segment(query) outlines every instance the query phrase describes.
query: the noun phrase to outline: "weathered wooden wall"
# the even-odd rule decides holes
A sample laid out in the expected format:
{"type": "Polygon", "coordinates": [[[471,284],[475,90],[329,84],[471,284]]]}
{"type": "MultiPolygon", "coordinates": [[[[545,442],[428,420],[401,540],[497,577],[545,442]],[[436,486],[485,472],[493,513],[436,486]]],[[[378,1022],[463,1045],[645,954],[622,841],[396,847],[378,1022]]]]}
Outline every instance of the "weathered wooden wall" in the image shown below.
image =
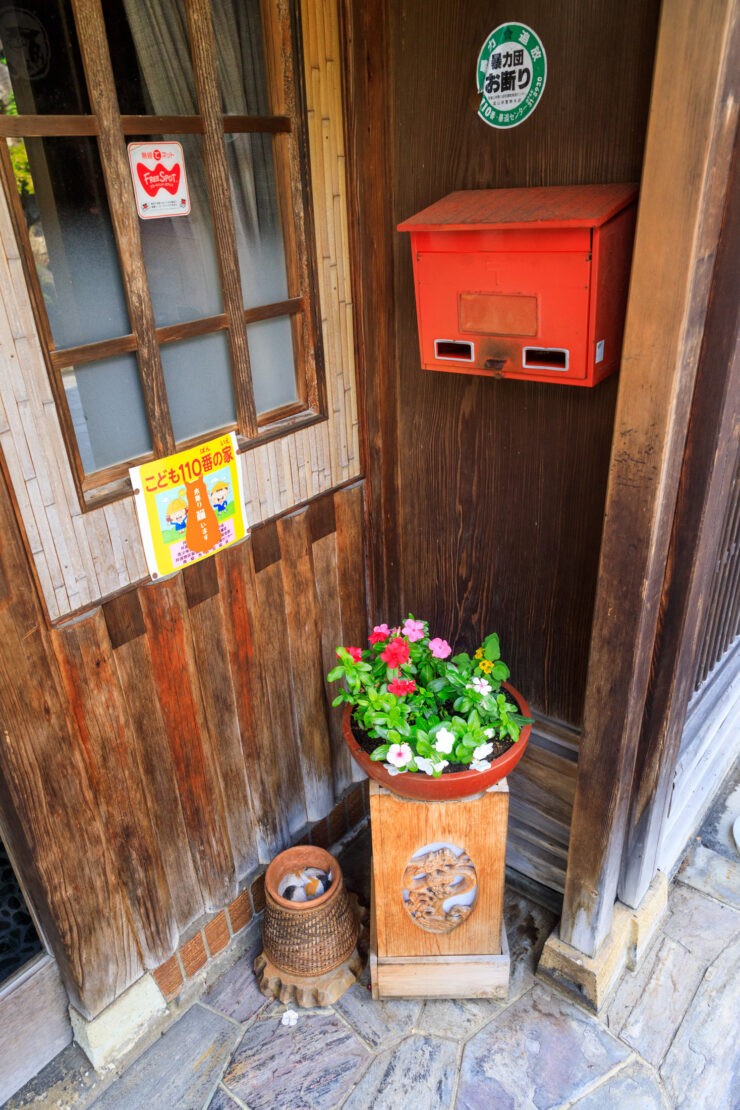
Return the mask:
{"type": "MultiPolygon", "coordinates": [[[[132,496],[83,512],[78,498],[41,349],[38,330],[5,195],[0,188],[0,438],[46,606],[52,620],[63,617],[148,576],[132,496]]],[[[348,242],[344,134],[337,0],[301,3],[310,184],[316,237],[316,277],[326,371],[327,420],[263,444],[240,455],[245,514],[250,524],[265,520],[360,475],[359,424],[356,393],[352,295],[348,242]]]]}
{"type": "Polygon", "coordinates": [[[50,628],[43,612],[7,485],[0,483],[0,801],[17,838],[11,846],[74,1002],[87,1016],[97,1012],[147,969],[156,967],[172,953],[184,928],[205,912],[219,909],[235,896],[240,879],[290,841],[306,822],[325,816],[352,779],[352,767],[323,682],[338,643],[362,644],[366,635],[362,483],[347,486],[255,530],[245,542],[168,579],[130,590],[75,620],[50,628]]]}
{"type": "Polygon", "coordinates": [[[384,546],[385,562],[375,550],[377,594],[392,599],[400,583],[401,611],[428,618],[436,632],[458,645],[470,645],[491,630],[498,630],[514,684],[524,692],[539,719],[527,755],[511,779],[510,864],[553,888],[563,890],[618,375],[591,389],[427,372],[420,369],[410,244],[394,225],[455,189],[640,181],[659,7],[658,0],[628,0],[622,5],[584,0],[522,0],[514,15],[536,31],[547,51],[547,86],[535,113],[516,129],[494,130],[478,119],[474,65],[487,34],[514,13],[500,3],[374,0],[360,7],[346,0],[347,48],[354,101],[355,145],[351,151],[360,239],[358,276],[366,346],[364,394],[368,407],[370,503],[374,508],[373,533],[384,546]],[[380,444],[385,456],[373,465],[373,448],[380,444]],[[384,125],[376,122],[378,105],[384,105],[384,125]]]}

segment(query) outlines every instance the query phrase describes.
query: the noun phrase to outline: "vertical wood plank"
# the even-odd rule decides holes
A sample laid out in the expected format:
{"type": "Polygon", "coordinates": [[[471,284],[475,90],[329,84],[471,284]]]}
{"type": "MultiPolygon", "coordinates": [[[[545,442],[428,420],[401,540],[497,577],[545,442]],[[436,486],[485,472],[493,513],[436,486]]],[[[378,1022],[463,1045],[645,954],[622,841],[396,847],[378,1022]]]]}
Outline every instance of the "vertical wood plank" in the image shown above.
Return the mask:
{"type": "MultiPolygon", "coordinates": [[[[228,637],[223,624],[220,600],[216,594],[202,599],[190,607],[189,615],[202,696],[210,731],[216,741],[217,765],[224,801],[226,820],[238,879],[242,878],[258,861],[257,831],[250,788],[245,767],[230,661],[228,637]]],[[[208,574],[214,576],[217,586],[217,556],[187,570],[208,567],[208,574]]]]}
{"type": "Polygon", "coordinates": [[[168,957],[175,946],[177,932],[169,890],[151,820],[137,755],[137,746],[126,710],[113,660],[113,653],[102,612],[98,609],[89,618],[52,630],[51,636],[73,719],[80,738],[81,753],[100,812],[105,834],[127,895],[137,939],[145,967],[156,967],[168,957]]]}
{"type": "Polygon", "coordinates": [[[290,666],[290,647],[286,622],[284,589],[280,563],[274,562],[260,570],[255,563],[256,575],[257,620],[254,625],[256,651],[264,671],[268,691],[270,716],[274,741],[273,759],[278,763],[280,787],[277,804],[282,806],[291,832],[296,832],[302,828],[308,817],[298,747],[297,724],[291,695],[290,666]]]}
{"type": "Polygon", "coordinates": [[[399,381],[396,360],[393,206],[388,202],[392,194],[393,146],[391,132],[392,74],[388,4],[383,0],[371,0],[362,4],[341,0],[340,11],[343,51],[344,104],[352,108],[344,113],[345,143],[348,164],[349,252],[353,298],[357,391],[360,397],[360,456],[367,473],[371,529],[369,544],[370,610],[374,621],[383,621],[401,611],[401,555],[399,499],[398,404],[399,381]]]}
{"type": "Polygon", "coordinates": [[[633,776],[700,345],[738,116],[738,102],[734,84],[738,63],[740,19],[732,0],[679,0],[664,7],[660,27],[610,465],[579,764],[560,938],[591,956],[609,931],[621,862],[633,776]],[[690,85],[675,83],[675,58],[696,75],[690,85]],[[715,42],[711,65],[706,61],[701,42],[715,42]]]}
{"type": "Polygon", "coordinates": [[[127,902],[108,847],[85,766],[79,756],[79,740],[62,694],[61,682],[2,470],[0,489],[0,595],[5,599],[0,606],[0,718],[3,727],[0,748],[0,805],[3,825],[18,829],[23,842],[16,847],[15,858],[75,1006],[90,1018],[140,975],[142,967],[127,902]]]}
{"type": "Polygon", "coordinates": [[[184,589],[181,576],[140,588],[139,594],[151,653],[153,675],[171,750],[188,837],[195,867],[207,909],[220,909],[235,895],[236,889],[234,866],[212,739],[205,716],[200,689],[197,660],[194,655],[184,589]]]}
{"type": "Polygon", "coordinates": [[[276,852],[290,844],[290,832],[286,810],[280,799],[281,761],[280,749],[286,738],[275,732],[265,674],[265,662],[259,649],[255,628],[260,623],[251,542],[247,541],[224,551],[217,561],[219,575],[222,616],[226,629],[244,762],[252,800],[258,853],[261,862],[268,862],[276,852]]]}
{"type": "Polygon", "coordinates": [[[152,663],[138,591],[132,590],[103,605],[103,613],[114,652],[114,660],[138,752],[139,762],[149,801],[151,821],[165,870],[178,929],[182,932],[196,918],[204,912],[204,905],[190,850],[170,747],[153,678],[152,663]]]}
{"type": "MultiPolygon", "coordinates": [[[[368,627],[365,581],[365,567],[363,525],[363,483],[358,483],[337,492],[334,496],[337,532],[337,564],[342,632],[343,645],[365,647],[367,643],[368,627]]],[[[353,781],[360,781],[366,777],[357,763],[352,761],[351,770],[353,781]]]]}
{"type": "Polygon", "coordinates": [[[139,233],[138,218],[133,192],[125,142],[118,107],[116,90],[108,50],[105,25],[100,0],[73,0],[73,9],[91,106],[99,122],[98,142],[113,228],[119,254],[123,284],[132,329],[137,341],[137,355],[154,455],[167,455],[175,448],[148,283],[139,233]]]}
{"type": "Polygon", "coordinates": [[[337,664],[336,647],[343,642],[340,606],[336,534],[332,532],[313,542],[313,559],[316,592],[320,617],[320,630],[324,684],[331,744],[332,770],[335,796],[339,797],[353,780],[353,763],[343,736],[341,724],[343,706],[333,707],[331,703],[338,690],[337,684],[326,684],[326,674],[337,664]]]}
{"type": "Polygon", "coordinates": [[[321,617],[316,596],[308,508],[278,520],[286,619],[288,631],[293,699],[299,744],[298,748],[303,780],[306,809],[309,820],[319,819],[328,813],[334,802],[330,749],[322,667],[320,632],[321,617]]]}

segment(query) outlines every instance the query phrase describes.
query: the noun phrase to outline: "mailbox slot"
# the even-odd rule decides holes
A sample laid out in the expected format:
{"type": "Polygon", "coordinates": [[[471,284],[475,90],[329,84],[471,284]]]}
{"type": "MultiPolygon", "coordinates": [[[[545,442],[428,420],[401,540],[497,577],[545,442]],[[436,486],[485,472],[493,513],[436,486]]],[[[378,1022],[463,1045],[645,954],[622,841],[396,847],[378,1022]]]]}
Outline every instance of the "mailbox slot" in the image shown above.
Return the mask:
{"type": "Polygon", "coordinates": [[[475,354],[474,343],[467,341],[463,341],[440,339],[435,339],[434,344],[435,358],[446,361],[458,361],[475,362],[475,354]]]}
{"type": "Polygon", "coordinates": [[[523,351],[523,367],[528,368],[567,371],[569,367],[569,349],[525,347],[523,351]]]}

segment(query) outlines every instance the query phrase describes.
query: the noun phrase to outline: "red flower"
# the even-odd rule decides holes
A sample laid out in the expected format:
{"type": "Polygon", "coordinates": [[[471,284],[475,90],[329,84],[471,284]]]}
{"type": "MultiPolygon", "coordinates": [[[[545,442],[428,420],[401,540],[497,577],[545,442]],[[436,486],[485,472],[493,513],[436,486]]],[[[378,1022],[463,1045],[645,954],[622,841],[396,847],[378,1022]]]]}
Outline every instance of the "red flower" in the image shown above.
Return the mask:
{"type": "Polygon", "coordinates": [[[402,696],[416,692],[416,682],[413,680],[407,680],[395,679],[388,684],[388,692],[398,696],[402,696]]]}
{"type": "Polygon", "coordinates": [[[397,637],[390,641],[379,657],[392,669],[396,669],[405,663],[409,657],[409,647],[407,642],[399,637],[397,637]]]}
{"type": "Polygon", "coordinates": [[[371,646],[389,639],[390,631],[386,623],[374,627],[372,633],[368,638],[371,646]]]}
{"type": "MultiPolygon", "coordinates": [[[[355,647],[344,647],[343,651],[344,650],[350,655],[354,662],[360,662],[362,659],[362,649],[355,647]]],[[[337,651],[337,657],[339,654],[337,651]]]]}

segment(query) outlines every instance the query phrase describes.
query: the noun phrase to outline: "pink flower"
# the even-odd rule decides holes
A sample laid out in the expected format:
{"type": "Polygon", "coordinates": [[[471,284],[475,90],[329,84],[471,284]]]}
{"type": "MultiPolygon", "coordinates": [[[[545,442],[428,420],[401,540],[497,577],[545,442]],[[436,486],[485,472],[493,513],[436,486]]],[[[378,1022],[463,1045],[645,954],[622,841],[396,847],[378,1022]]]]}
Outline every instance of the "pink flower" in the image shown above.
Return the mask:
{"type": "Polygon", "coordinates": [[[407,743],[391,745],[386,756],[388,763],[395,767],[403,767],[409,762],[413,755],[412,749],[407,743]]]}
{"type": "Polygon", "coordinates": [[[397,637],[390,641],[380,656],[381,660],[385,662],[390,669],[396,669],[408,661],[409,655],[409,648],[407,643],[402,639],[397,637]]]}
{"type": "Polygon", "coordinates": [[[416,689],[416,682],[413,680],[403,680],[397,678],[388,684],[388,692],[398,696],[402,696],[414,693],[416,689]]]}
{"type": "Polygon", "coordinates": [[[402,631],[404,636],[406,636],[410,642],[415,642],[424,638],[424,622],[409,618],[404,623],[402,631]]]}
{"type": "Polygon", "coordinates": [[[370,644],[374,645],[380,642],[383,642],[388,639],[390,632],[387,624],[384,623],[374,627],[372,632],[368,639],[370,644]]]}
{"type": "Polygon", "coordinates": [[[452,649],[446,640],[440,638],[436,638],[429,641],[429,648],[433,656],[440,659],[446,659],[450,654],[452,649]]]}
{"type": "MultiPolygon", "coordinates": [[[[355,647],[345,647],[344,650],[350,655],[354,662],[358,662],[362,660],[362,649],[355,647]]],[[[339,654],[337,651],[337,655],[339,654]]]]}

